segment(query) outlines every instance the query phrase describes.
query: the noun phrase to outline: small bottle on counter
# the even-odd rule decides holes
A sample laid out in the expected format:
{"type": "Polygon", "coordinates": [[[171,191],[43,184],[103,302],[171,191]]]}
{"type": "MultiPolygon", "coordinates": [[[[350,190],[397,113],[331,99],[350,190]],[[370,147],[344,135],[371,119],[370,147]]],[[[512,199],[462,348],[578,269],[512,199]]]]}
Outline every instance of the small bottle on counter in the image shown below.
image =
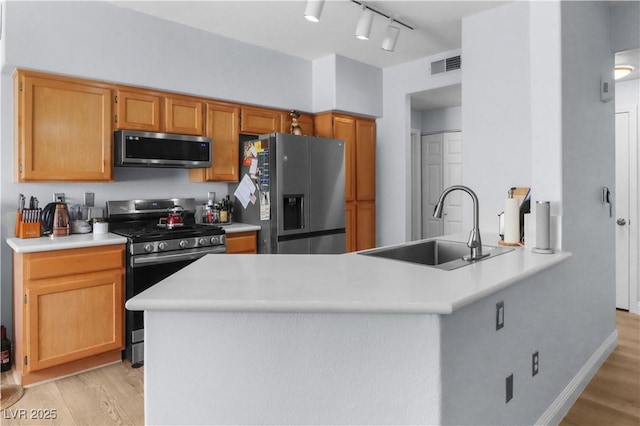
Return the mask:
{"type": "Polygon", "coordinates": [[[1,326],[1,361],[0,368],[2,372],[7,371],[11,369],[11,342],[7,339],[6,334],[6,328],[3,326],[1,326]]]}
{"type": "Polygon", "coordinates": [[[220,207],[219,216],[219,222],[224,223],[228,222],[228,212],[226,204],[226,200],[222,200],[220,207]]]}

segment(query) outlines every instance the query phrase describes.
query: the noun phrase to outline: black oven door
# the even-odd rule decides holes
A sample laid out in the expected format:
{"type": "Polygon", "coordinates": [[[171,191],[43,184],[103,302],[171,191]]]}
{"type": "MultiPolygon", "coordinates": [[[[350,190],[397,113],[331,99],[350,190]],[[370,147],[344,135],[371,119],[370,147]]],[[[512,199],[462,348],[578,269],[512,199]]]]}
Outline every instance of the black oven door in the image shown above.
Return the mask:
{"type": "MultiPolygon", "coordinates": [[[[132,256],[128,254],[126,280],[126,296],[127,300],[149,288],[207,254],[225,253],[225,246],[217,246],[202,250],[182,250],[174,254],[166,253],[132,256]]],[[[132,311],[126,310],[126,337],[125,358],[132,362],[132,367],[136,368],[143,365],[144,357],[144,323],[142,311],[132,311]]]]}

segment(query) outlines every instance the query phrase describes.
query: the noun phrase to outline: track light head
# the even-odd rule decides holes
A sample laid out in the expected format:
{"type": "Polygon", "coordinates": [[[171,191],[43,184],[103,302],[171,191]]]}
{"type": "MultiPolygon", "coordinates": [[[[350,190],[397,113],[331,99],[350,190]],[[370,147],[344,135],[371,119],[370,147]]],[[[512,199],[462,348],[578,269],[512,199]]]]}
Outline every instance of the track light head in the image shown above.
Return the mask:
{"type": "Polygon", "coordinates": [[[355,37],[361,40],[368,40],[371,30],[374,15],[373,11],[368,8],[364,5],[362,5],[362,11],[359,18],[356,29],[355,33],[355,37]]]}
{"type": "Polygon", "coordinates": [[[382,43],[381,48],[386,51],[393,52],[395,48],[400,32],[400,28],[395,24],[393,20],[391,20],[386,30],[385,37],[382,43]]]}
{"type": "Polygon", "coordinates": [[[308,0],[304,14],[304,17],[308,20],[315,23],[319,22],[322,11],[324,4],[324,0],[308,0]]]}

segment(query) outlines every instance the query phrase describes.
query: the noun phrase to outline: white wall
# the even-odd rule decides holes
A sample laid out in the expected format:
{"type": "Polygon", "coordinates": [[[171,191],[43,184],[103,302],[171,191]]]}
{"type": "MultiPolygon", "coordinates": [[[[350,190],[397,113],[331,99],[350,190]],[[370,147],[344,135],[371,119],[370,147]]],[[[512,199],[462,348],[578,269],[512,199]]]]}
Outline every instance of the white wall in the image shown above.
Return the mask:
{"type": "Polygon", "coordinates": [[[331,110],[337,110],[357,113],[373,117],[380,117],[382,113],[382,70],[354,60],[334,54],[314,61],[312,66],[313,86],[313,112],[319,112],[331,110]]]}
{"type": "Polygon", "coordinates": [[[455,50],[388,68],[383,69],[383,115],[377,122],[377,158],[376,162],[377,176],[377,192],[376,213],[377,245],[387,245],[411,240],[411,158],[410,139],[411,121],[410,94],[460,83],[462,72],[455,71],[430,77],[427,72],[432,61],[460,54],[460,50],[455,50]]]}
{"type": "Polygon", "coordinates": [[[446,131],[457,131],[462,130],[462,109],[461,105],[456,107],[452,107],[426,111],[423,112],[421,121],[422,125],[421,129],[423,134],[428,133],[434,133],[446,131]]]}
{"type": "MultiPolygon", "coordinates": [[[[531,187],[531,106],[529,42],[529,4],[525,2],[516,2],[463,19],[462,33],[463,63],[462,106],[462,119],[464,123],[463,162],[463,183],[475,191],[480,201],[480,230],[497,232],[497,215],[504,210],[504,201],[510,187],[531,187]]],[[[464,229],[471,229],[471,217],[466,214],[464,229]]]]}
{"type": "Polygon", "coordinates": [[[614,52],[624,51],[640,47],[640,2],[636,1],[616,1],[610,3],[611,19],[613,24],[611,27],[611,47],[614,52]]]}
{"type": "Polygon", "coordinates": [[[610,75],[613,68],[613,54],[611,50],[608,2],[561,2],[562,34],[562,174],[563,213],[562,236],[564,248],[575,255],[563,270],[566,275],[558,282],[572,298],[572,302],[564,307],[568,320],[561,325],[567,333],[562,354],[567,360],[567,376],[578,370],[601,343],[615,328],[614,218],[609,217],[609,208],[600,203],[601,187],[614,185],[614,102],[600,102],[599,86],[601,75],[610,75]]]}

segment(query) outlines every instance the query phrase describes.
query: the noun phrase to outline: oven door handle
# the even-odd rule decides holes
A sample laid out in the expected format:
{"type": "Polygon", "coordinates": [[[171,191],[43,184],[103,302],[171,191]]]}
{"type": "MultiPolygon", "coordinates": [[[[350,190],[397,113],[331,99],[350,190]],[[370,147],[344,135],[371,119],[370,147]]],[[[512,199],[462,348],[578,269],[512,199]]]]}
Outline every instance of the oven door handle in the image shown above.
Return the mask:
{"type": "Polygon", "coordinates": [[[174,262],[197,259],[208,254],[221,254],[226,253],[226,246],[218,246],[205,249],[199,249],[195,251],[183,251],[176,253],[167,254],[163,253],[146,255],[134,256],[131,259],[131,267],[137,267],[161,263],[174,262]]]}

